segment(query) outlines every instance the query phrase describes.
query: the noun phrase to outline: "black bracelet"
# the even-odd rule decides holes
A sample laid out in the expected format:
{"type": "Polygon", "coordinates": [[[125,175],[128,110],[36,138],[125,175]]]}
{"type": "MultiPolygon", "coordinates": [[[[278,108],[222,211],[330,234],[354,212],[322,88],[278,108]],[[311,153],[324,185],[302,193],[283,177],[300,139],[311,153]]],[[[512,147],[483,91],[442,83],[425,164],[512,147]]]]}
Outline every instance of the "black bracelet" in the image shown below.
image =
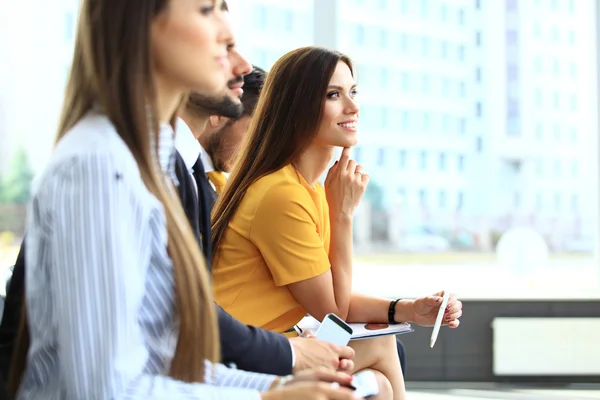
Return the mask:
{"type": "Polygon", "coordinates": [[[403,299],[399,298],[398,299],[392,300],[390,303],[388,311],[388,318],[389,324],[396,324],[399,323],[395,321],[395,315],[397,302],[398,302],[403,299]]]}

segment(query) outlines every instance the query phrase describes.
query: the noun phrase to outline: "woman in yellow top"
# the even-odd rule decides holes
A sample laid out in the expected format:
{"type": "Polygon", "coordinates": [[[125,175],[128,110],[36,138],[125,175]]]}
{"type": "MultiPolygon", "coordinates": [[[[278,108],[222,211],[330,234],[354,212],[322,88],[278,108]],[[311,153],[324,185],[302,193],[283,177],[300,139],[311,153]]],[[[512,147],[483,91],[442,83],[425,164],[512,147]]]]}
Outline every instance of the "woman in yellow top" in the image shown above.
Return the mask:
{"type": "MultiPolygon", "coordinates": [[[[335,51],[314,47],[293,50],[276,62],[266,79],[241,157],[215,207],[213,215],[213,282],[216,301],[232,315],[245,323],[280,332],[287,332],[308,313],[320,320],[328,313],[333,313],[350,322],[368,322],[410,321],[424,325],[433,325],[441,300],[441,293],[415,300],[391,301],[352,293],[352,217],[370,178],[349,155],[349,148],[357,143],[357,127],[359,108],[356,102],[357,92],[350,59],[335,51]],[[318,182],[332,158],[335,146],[344,148],[340,160],[329,170],[324,187],[318,182]]],[[[382,390],[379,398],[403,399],[405,391],[394,336],[350,343],[356,352],[354,372],[369,368],[377,373],[382,390]]],[[[452,295],[447,312],[446,323],[452,327],[458,326],[462,304],[452,295]]]]}

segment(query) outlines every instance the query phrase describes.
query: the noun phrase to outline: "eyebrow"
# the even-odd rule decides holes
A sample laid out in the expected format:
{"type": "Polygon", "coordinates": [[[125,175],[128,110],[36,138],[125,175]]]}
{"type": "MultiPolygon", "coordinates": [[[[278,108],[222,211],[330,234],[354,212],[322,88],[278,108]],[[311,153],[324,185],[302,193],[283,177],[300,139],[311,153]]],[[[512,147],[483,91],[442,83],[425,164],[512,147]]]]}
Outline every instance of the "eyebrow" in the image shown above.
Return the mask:
{"type": "MultiPolygon", "coordinates": [[[[343,90],[344,88],[340,86],[336,85],[329,85],[328,88],[329,89],[343,90]]],[[[353,84],[351,88],[353,89],[357,87],[357,84],[353,84]]]]}

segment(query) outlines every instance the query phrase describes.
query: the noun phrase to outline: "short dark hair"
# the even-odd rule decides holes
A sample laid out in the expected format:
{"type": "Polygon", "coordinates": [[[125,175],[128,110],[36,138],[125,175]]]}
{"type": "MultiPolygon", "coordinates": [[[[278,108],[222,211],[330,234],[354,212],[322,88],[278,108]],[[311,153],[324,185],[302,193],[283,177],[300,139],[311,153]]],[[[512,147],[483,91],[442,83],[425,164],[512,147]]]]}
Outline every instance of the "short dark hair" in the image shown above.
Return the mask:
{"type": "Polygon", "coordinates": [[[251,72],[243,77],[244,82],[243,89],[243,94],[241,98],[241,101],[243,105],[243,112],[242,116],[251,116],[253,115],[257,105],[260,93],[267,75],[266,71],[259,67],[253,65],[253,68],[251,72]]]}

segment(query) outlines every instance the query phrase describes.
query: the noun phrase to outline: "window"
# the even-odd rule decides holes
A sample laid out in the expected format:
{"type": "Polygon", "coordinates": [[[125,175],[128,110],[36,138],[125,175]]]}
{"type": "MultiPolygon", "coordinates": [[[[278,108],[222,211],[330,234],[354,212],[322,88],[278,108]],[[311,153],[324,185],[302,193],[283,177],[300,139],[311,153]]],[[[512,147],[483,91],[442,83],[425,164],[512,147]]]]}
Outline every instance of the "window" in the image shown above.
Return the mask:
{"type": "Polygon", "coordinates": [[[447,205],[447,194],[445,190],[440,190],[438,194],[438,199],[439,207],[441,208],[445,208],[447,205]]]}
{"type": "Polygon", "coordinates": [[[516,45],[518,42],[518,34],[516,30],[508,30],[506,33],[506,39],[508,44],[511,45],[516,45]]]}
{"type": "Polygon", "coordinates": [[[465,156],[463,155],[459,155],[457,159],[457,168],[459,172],[464,172],[465,168],[465,156]]]}
{"type": "Polygon", "coordinates": [[[284,17],[285,25],[285,30],[291,34],[294,30],[294,15],[292,11],[290,10],[286,10],[285,13],[284,17]]]}
{"type": "Polygon", "coordinates": [[[542,36],[541,31],[541,27],[539,23],[539,22],[536,21],[534,25],[534,34],[536,38],[540,38],[542,36]]]}
{"type": "Polygon", "coordinates": [[[445,41],[441,41],[440,48],[440,57],[443,59],[447,59],[448,57],[448,43],[445,41]]]}
{"type": "Polygon", "coordinates": [[[264,31],[267,27],[267,9],[265,6],[259,5],[254,8],[254,16],[255,26],[259,29],[264,31]]]}
{"type": "Polygon", "coordinates": [[[543,138],[543,128],[541,124],[539,122],[536,126],[535,131],[536,137],[538,140],[542,140],[543,138]]]}
{"type": "Polygon", "coordinates": [[[421,17],[426,18],[427,18],[429,13],[429,9],[430,3],[429,5],[429,0],[421,0],[420,9],[421,17]]]}
{"type": "Polygon", "coordinates": [[[571,127],[570,132],[570,139],[572,143],[577,143],[578,139],[578,133],[576,128],[575,127],[571,127]]]}
{"type": "Polygon", "coordinates": [[[517,191],[513,195],[513,205],[515,209],[519,209],[521,206],[521,193],[517,191]]]}
{"type": "Polygon", "coordinates": [[[483,107],[481,102],[479,101],[477,101],[475,105],[475,113],[476,117],[481,118],[483,113],[483,107]]]}
{"type": "Polygon", "coordinates": [[[478,136],[476,139],[476,146],[475,144],[476,151],[477,153],[481,153],[483,150],[483,140],[481,136],[478,136]]]}
{"type": "Polygon", "coordinates": [[[467,121],[465,117],[459,119],[459,133],[461,134],[465,134],[467,130],[467,121]]]}
{"type": "Polygon", "coordinates": [[[358,146],[355,146],[352,151],[352,155],[354,159],[357,163],[361,163],[362,155],[362,148],[358,146]]]}
{"type": "Polygon", "coordinates": [[[430,77],[427,75],[423,75],[421,79],[421,84],[422,92],[425,94],[430,93],[431,86],[430,83],[430,77]]]}
{"type": "Polygon", "coordinates": [[[430,38],[426,37],[423,37],[421,40],[421,53],[423,57],[427,57],[429,56],[430,38]]]}
{"type": "Polygon", "coordinates": [[[507,11],[511,11],[513,12],[518,10],[518,7],[517,0],[506,0],[506,9],[507,11]]]}
{"type": "Polygon", "coordinates": [[[408,92],[410,88],[410,77],[408,72],[402,72],[401,77],[401,83],[403,91],[408,92]]]}
{"type": "Polygon", "coordinates": [[[482,35],[480,31],[477,31],[475,34],[475,43],[476,47],[481,47],[482,45],[482,35]]]}
{"type": "Polygon", "coordinates": [[[461,7],[458,11],[458,24],[460,25],[464,25],[465,21],[465,10],[462,8],[461,7]]]}
{"type": "Polygon", "coordinates": [[[560,107],[560,96],[558,92],[556,91],[554,91],[553,96],[553,105],[555,109],[559,109],[560,107]]]}
{"type": "Polygon", "coordinates": [[[355,41],[357,45],[361,45],[361,46],[365,44],[365,27],[361,25],[357,25],[355,29],[355,41]]]}
{"type": "Polygon", "coordinates": [[[538,177],[542,177],[543,173],[543,161],[541,160],[537,160],[536,165],[536,174],[538,177]]]}
{"type": "Polygon", "coordinates": [[[388,40],[388,33],[385,29],[381,28],[379,32],[379,40],[380,46],[383,50],[384,49],[388,48],[389,45],[388,40]]]}
{"type": "Polygon", "coordinates": [[[575,0],[569,0],[569,12],[572,14],[574,14],[575,10],[575,0]]]}
{"type": "Polygon", "coordinates": [[[463,191],[459,191],[457,194],[457,210],[461,210],[463,208],[464,204],[464,193],[463,191]]]}
{"type": "Polygon", "coordinates": [[[380,71],[380,87],[385,88],[387,88],[389,85],[389,73],[387,68],[383,67],[382,67],[380,71]]]}
{"type": "Polygon", "coordinates": [[[388,1],[386,0],[379,0],[379,8],[382,10],[387,10],[388,6],[388,1]]]}
{"type": "Polygon", "coordinates": [[[440,7],[440,21],[442,22],[446,22],[447,18],[447,5],[442,3],[440,7]]]}
{"type": "Polygon", "coordinates": [[[573,178],[576,178],[578,175],[578,164],[576,161],[572,161],[571,166],[571,174],[573,178]]]}
{"type": "Polygon", "coordinates": [[[458,91],[459,95],[461,98],[466,96],[466,85],[464,81],[460,81],[458,84],[458,91]]]}
{"type": "Polygon", "coordinates": [[[475,70],[475,79],[477,83],[481,83],[482,81],[482,69],[481,67],[477,67],[475,70]]]}
{"type": "Polygon", "coordinates": [[[561,164],[559,160],[555,160],[554,163],[554,173],[555,177],[560,177],[561,175],[561,164]]]}
{"type": "Polygon", "coordinates": [[[405,150],[400,150],[398,153],[398,164],[400,169],[405,169],[407,166],[407,151],[405,150]]]}
{"type": "Polygon", "coordinates": [[[551,30],[551,35],[552,41],[556,42],[555,43],[559,41],[559,32],[557,27],[555,26],[553,26],[551,30]]]}
{"type": "Polygon", "coordinates": [[[576,111],[577,109],[577,99],[576,95],[572,94],[571,96],[570,94],[570,107],[571,111],[576,111]]]}
{"type": "Polygon", "coordinates": [[[445,153],[441,153],[439,156],[439,168],[441,172],[446,171],[447,166],[446,165],[447,157],[445,153]]]}
{"type": "Polygon", "coordinates": [[[385,157],[385,150],[384,148],[380,148],[378,149],[377,158],[377,165],[380,167],[384,167],[386,162],[385,157]]]}
{"type": "Polygon", "coordinates": [[[575,194],[574,193],[571,197],[571,208],[573,212],[577,213],[579,210],[579,199],[577,195],[575,194]]]}
{"type": "Polygon", "coordinates": [[[569,43],[571,46],[575,46],[576,38],[575,33],[574,31],[570,31],[569,34],[569,43]]]}
{"type": "Polygon", "coordinates": [[[557,141],[559,141],[561,137],[561,129],[559,125],[553,125],[553,131],[554,139],[557,141]]]}
{"type": "Polygon", "coordinates": [[[74,18],[73,13],[69,12],[68,11],[65,15],[65,40],[70,42],[73,38],[74,30],[74,18]]]}
{"type": "Polygon", "coordinates": [[[431,120],[430,113],[428,112],[424,112],[422,116],[422,124],[423,132],[425,133],[429,133],[431,130],[431,120]]]}
{"type": "Polygon", "coordinates": [[[481,0],[475,0],[475,8],[476,10],[480,10],[481,8],[481,0]]]}
{"type": "Polygon", "coordinates": [[[425,189],[420,189],[419,192],[419,201],[421,206],[425,206],[427,202],[427,193],[425,189]]]}
{"type": "Polygon", "coordinates": [[[420,154],[420,169],[423,170],[423,171],[427,169],[427,153],[424,151],[423,150],[420,154]]]}
{"type": "Polygon", "coordinates": [[[536,196],[536,207],[538,211],[541,211],[543,208],[543,197],[541,193],[537,193],[536,196]]]}
{"type": "Polygon", "coordinates": [[[569,67],[569,71],[571,78],[576,78],[577,76],[577,67],[575,63],[570,63],[569,67]]]}
{"type": "Polygon", "coordinates": [[[458,58],[460,61],[464,61],[465,59],[465,46],[461,45],[458,48],[458,58]]]}
{"type": "Polygon", "coordinates": [[[543,104],[543,97],[541,89],[537,88],[535,91],[535,101],[536,105],[541,107],[543,104]]]}
{"type": "Polygon", "coordinates": [[[561,194],[557,192],[554,196],[554,206],[556,212],[560,211],[561,207],[561,194]]]}

